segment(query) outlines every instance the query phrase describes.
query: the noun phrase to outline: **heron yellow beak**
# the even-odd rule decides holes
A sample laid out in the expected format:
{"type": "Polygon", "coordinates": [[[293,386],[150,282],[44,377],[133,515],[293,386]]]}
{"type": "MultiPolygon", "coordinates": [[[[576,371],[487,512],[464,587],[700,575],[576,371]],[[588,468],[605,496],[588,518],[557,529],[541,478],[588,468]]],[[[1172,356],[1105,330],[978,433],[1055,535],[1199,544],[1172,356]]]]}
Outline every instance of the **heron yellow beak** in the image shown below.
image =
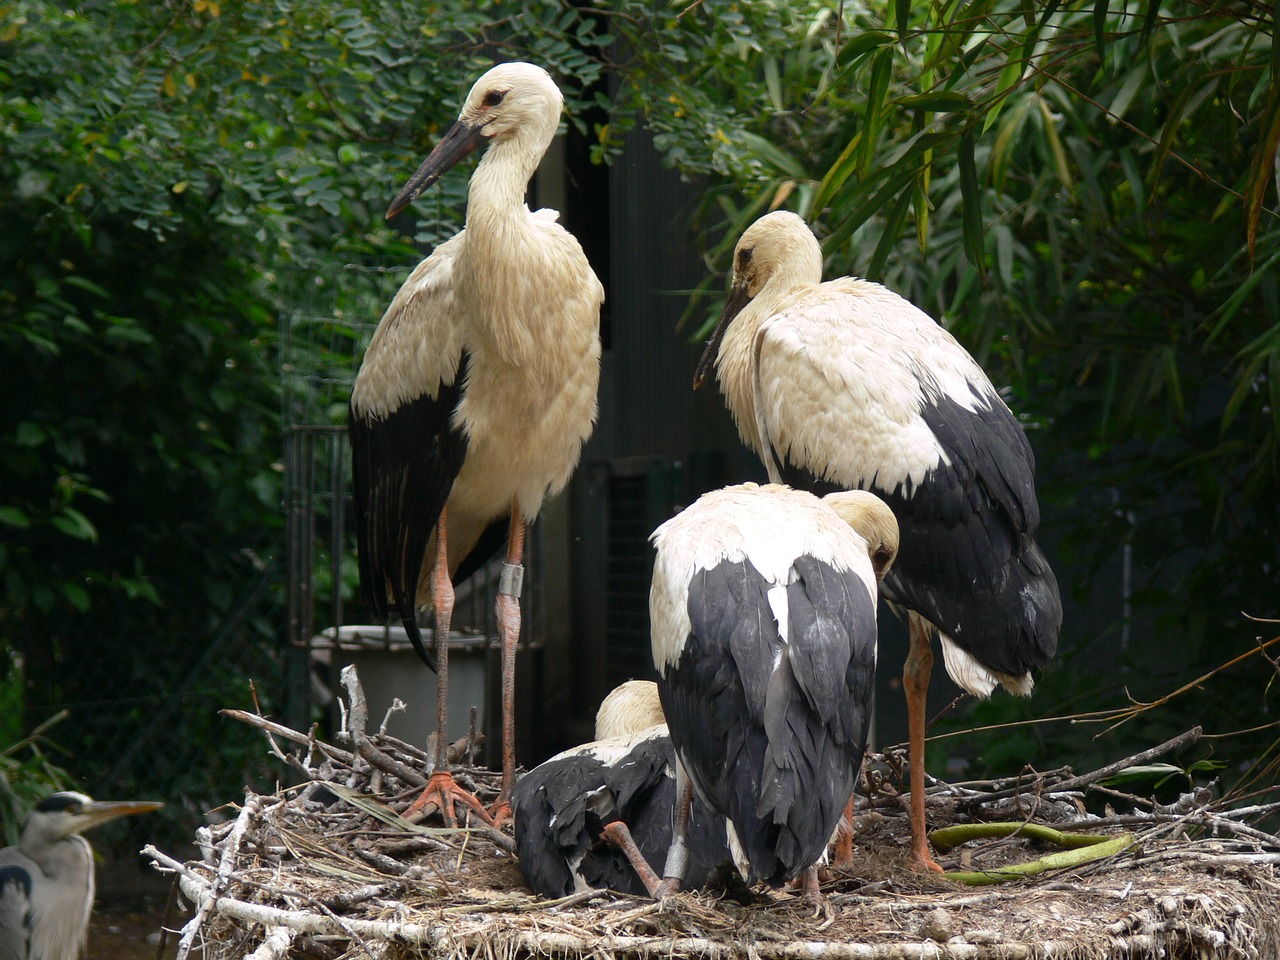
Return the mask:
{"type": "Polygon", "coordinates": [[[81,806],[80,810],[69,818],[70,829],[68,833],[80,833],[109,821],[125,816],[156,811],[164,806],[163,802],[145,801],[93,801],[81,806]]]}

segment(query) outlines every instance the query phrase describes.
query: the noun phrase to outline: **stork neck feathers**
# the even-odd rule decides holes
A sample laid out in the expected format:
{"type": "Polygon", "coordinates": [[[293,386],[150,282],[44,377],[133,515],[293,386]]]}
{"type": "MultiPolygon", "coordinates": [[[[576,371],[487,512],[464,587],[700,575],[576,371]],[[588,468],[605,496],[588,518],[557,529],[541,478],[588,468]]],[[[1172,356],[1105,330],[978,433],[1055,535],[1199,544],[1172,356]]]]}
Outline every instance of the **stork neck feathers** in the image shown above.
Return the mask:
{"type": "Polygon", "coordinates": [[[744,287],[751,299],[725,331],[717,357],[717,377],[744,442],[759,454],[763,453],[756,425],[753,378],[755,338],[762,324],[784,307],[791,298],[804,293],[821,283],[823,263],[821,249],[809,226],[796,214],[777,210],[755,222],[742,236],[735,248],[734,287],[744,287]]]}
{"type": "Polygon", "coordinates": [[[555,132],[554,123],[547,137],[534,140],[533,131],[527,130],[506,140],[494,141],[485,152],[471,178],[468,194],[467,229],[473,233],[477,227],[482,230],[492,220],[522,217],[524,210],[524,199],[528,186],[555,132]]]}

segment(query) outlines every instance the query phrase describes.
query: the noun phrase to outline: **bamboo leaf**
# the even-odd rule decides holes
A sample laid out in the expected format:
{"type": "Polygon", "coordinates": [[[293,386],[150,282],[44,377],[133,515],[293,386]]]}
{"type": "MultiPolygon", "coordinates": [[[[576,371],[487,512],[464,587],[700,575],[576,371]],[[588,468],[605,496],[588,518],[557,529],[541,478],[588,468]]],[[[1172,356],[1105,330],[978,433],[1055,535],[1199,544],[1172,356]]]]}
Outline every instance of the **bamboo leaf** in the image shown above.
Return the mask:
{"type": "Polygon", "coordinates": [[[792,178],[803,179],[807,177],[807,173],[802,165],[796,159],[772,142],[750,131],[740,131],[739,138],[753,152],[771,164],[779,171],[792,178]]]}
{"type": "Polygon", "coordinates": [[[1008,92],[1022,80],[1024,64],[1018,61],[1011,61],[1001,70],[995,90],[990,100],[990,107],[985,118],[983,129],[984,133],[995,123],[1008,99],[1008,92]]]}
{"type": "Polygon", "coordinates": [[[893,49],[884,49],[877,53],[873,62],[870,85],[868,90],[861,145],[860,143],[858,168],[860,175],[865,176],[870,169],[883,115],[883,108],[891,74],[893,49]]]}
{"type": "Polygon", "coordinates": [[[841,48],[836,58],[838,64],[845,66],[849,65],[860,58],[884,46],[893,44],[894,40],[892,36],[886,33],[873,31],[859,34],[853,38],[841,48]]]}
{"type": "Polygon", "coordinates": [[[1280,45],[1273,42],[1271,60],[1271,83],[1261,126],[1264,134],[1254,151],[1245,196],[1247,246],[1251,265],[1255,259],[1257,232],[1268,187],[1274,172],[1277,150],[1280,145],[1280,82],[1280,45]]]}
{"type": "Polygon", "coordinates": [[[835,161],[828,169],[820,183],[813,202],[813,212],[819,215],[826,207],[832,195],[840,189],[857,167],[857,159],[855,152],[860,141],[861,134],[856,134],[847,144],[835,161]]]}
{"type": "Polygon", "coordinates": [[[1059,180],[1067,190],[1073,189],[1074,184],[1064,147],[1058,133],[1056,122],[1044,98],[1037,97],[1037,102],[1042,116],[1045,135],[1054,164],[1055,172],[1059,180]]]}
{"type": "Polygon", "coordinates": [[[886,205],[891,197],[895,196],[909,184],[917,175],[919,168],[912,166],[894,170],[885,183],[877,192],[858,206],[833,230],[824,243],[826,249],[837,249],[847,242],[854,232],[886,205]]]}
{"type": "Polygon", "coordinates": [[[911,6],[910,0],[896,0],[895,6],[896,20],[900,40],[905,42],[908,30],[911,6]]]}
{"type": "Polygon", "coordinates": [[[973,102],[965,95],[956,91],[940,90],[935,90],[926,93],[911,95],[900,98],[894,102],[905,107],[943,112],[967,111],[973,107],[973,102]]]}
{"type": "Polygon", "coordinates": [[[1099,58],[1100,66],[1105,68],[1106,58],[1105,26],[1109,5],[1109,0],[1096,0],[1093,12],[1093,23],[1099,58]]]}
{"type": "Polygon", "coordinates": [[[973,265],[985,272],[985,261],[981,191],[977,176],[972,131],[967,131],[961,138],[957,154],[962,200],[963,237],[966,254],[973,265]]]}
{"type": "Polygon", "coordinates": [[[902,191],[887,217],[881,236],[867,269],[867,278],[877,280],[883,277],[885,264],[902,231],[906,216],[911,206],[914,190],[908,189],[902,191]]]}

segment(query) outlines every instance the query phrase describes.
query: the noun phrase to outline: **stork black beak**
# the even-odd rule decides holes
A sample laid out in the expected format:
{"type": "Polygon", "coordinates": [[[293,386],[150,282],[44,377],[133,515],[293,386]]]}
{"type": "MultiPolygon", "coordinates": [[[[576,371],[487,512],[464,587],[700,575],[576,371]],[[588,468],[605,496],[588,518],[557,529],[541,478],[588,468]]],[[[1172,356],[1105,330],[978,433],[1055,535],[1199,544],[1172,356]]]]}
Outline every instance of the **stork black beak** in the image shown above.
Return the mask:
{"type": "Polygon", "coordinates": [[[472,126],[458,120],[449,129],[392,202],[385,215],[388,220],[409,205],[424,191],[461,160],[475,150],[488,139],[480,125],[472,126]]]}
{"type": "Polygon", "coordinates": [[[732,286],[722,314],[716,327],[707,341],[704,351],[696,368],[693,381],[693,389],[697,390],[702,385],[715,361],[723,335],[734,319],[752,299],[747,290],[747,283],[741,282],[732,286]]]}

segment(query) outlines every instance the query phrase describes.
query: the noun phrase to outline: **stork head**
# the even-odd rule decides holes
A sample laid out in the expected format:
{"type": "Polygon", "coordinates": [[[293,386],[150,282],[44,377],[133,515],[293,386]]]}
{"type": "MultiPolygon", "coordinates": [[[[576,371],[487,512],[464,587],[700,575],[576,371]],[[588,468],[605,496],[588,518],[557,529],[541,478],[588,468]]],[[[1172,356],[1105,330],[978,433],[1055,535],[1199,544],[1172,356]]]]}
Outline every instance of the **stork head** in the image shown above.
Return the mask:
{"type": "Polygon", "coordinates": [[[543,68],[523,61],[497,65],[480,77],[469,92],[458,118],[392,202],[386,215],[389,219],[407,206],[458,162],[483,144],[506,144],[526,155],[530,175],[555,135],[563,105],[563,97],[555,83],[543,68]]]}
{"type": "Polygon", "coordinates": [[[162,807],[163,803],[142,801],[98,802],[79,792],[65,791],[52,794],[40,800],[28,815],[24,825],[20,848],[30,856],[37,850],[116,818],[156,810],[162,807]]]}
{"type": "Polygon", "coordinates": [[[657,683],[646,680],[629,680],[613,689],[603,700],[596,714],[595,727],[595,740],[601,740],[634,734],[653,726],[666,722],[659,698],[657,683]]]}
{"type": "Polygon", "coordinates": [[[877,579],[882,579],[895,560],[899,549],[899,526],[891,510],[880,498],[869,492],[857,490],[836,492],[822,498],[825,503],[866,541],[869,554],[877,579]]]}
{"type": "Polygon", "coordinates": [[[695,372],[694,390],[701,386],[718,353],[719,345],[726,330],[742,310],[776,277],[789,284],[799,282],[816,283],[821,281],[822,267],[821,248],[809,227],[799,215],[786,211],[774,211],[757,220],[745,231],[735,247],[731,286],[720,320],[708,341],[695,372]]]}

